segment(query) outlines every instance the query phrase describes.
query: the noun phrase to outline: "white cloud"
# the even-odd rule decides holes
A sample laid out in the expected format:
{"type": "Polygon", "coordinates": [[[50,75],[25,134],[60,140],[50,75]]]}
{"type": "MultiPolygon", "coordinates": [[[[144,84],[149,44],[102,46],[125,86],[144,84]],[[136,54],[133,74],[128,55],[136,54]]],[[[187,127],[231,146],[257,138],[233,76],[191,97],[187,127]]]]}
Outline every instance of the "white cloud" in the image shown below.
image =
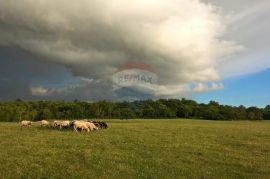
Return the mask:
{"type": "Polygon", "coordinates": [[[224,88],[224,85],[222,83],[218,83],[214,82],[210,84],[199,83],[197,84],[196,85],[193,90],[196,92],[202,93],[203,92],[211,91],[220,90],[224,88]]]}
{"type": "Polygon", "coordinates": [[[40,86],[36,86],[38,87],[30,87],[31,94],[37,96],[47,96],[51,94],[51,91],[47,88],[40,86]]]}
{"type": "MultiPolygon", "coordinates": [[[[96,1],[80,0],[76,1],[66,0],[10,0],[8,1],[0,1],[0,46],[15,46],[46,58],[52,62],[62,64],[71,69],[74,75],[91,79],[106,81],[110,79],[120,65],[131,60],[143,61],[154,68],[159,78],[159,82],[154,90],[155,95],[177,95],[187,93],[180,86],[188,86],[192,84],[200,84],[219,81],[220,77],[218,69],[220,59],[244,49],[236,43],[220,39],[226,31],[225,16],[219,12],[217,8],[209,4],[205,4],[198,0],[142,0],[138,1],[126,0],[96,1]]],[[[55,94],[49,90],[40,87],[31,89],[34,95],[55,94]]],[[[213,86],[205,89],[212,90],[213,86]]]]}
{"type": "Polygon", "coordinates": [[[217,69],[222,79],[227,78],[232,78],[236,76],[249,74],[265,70],[270,68],[270,62],[269,58],[270,48],[270,43],[268,35],[270,30],[270,25],[268,20],[270,9],[270,0],[265,0],[255,1],[239,0],[232,2],[233,1],[215,0],[203,0],[211,3],[221,7],[223,12],[227,14],[226,17],[228,23],[226,32],[224,34],[223,38],[232,39],[246,47],[244,53],[241,53],[233,55],[228,55],[222,58],[222,62],[218,64],[217,69]]]}

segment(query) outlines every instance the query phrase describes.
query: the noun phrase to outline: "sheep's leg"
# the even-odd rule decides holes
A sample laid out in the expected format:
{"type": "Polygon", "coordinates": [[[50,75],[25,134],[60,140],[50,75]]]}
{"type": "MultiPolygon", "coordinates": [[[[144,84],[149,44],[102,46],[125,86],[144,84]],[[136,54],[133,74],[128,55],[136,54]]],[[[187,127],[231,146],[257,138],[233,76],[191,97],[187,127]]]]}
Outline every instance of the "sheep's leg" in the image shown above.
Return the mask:
{"type": "Polygon", "coordinates": [[[76,132],[78,132],[76,126],[74,124],[74,127],[73,127],[76,132]]]}

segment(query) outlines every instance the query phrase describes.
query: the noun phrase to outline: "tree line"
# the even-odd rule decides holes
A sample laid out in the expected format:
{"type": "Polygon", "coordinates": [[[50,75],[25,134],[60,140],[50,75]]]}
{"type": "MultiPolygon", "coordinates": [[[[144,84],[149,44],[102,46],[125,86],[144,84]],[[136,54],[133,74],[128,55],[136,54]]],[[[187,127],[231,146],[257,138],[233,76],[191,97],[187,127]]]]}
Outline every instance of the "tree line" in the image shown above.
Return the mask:
{"type": "Polygon", "coordinates": [[[128,119],[143,118],[147,119],[180,118],[187,118],[215,120],[270,120],[270,105],[268,105],[264,108],[253,107],[237,106],[221,105],[217,102],[211,100],[208,104],[198,103],[194,100],[182,99],[169,99],[149,100],[126,102],[128,101],[118,102],[101,101],[95,102],[85,102],[76,100],[71,102],[61,101],[24,101],[19,99],[15,101],[0,102],[0,121],[5,122],[16,122],[22,120],[31,120],[36,121],[44,119],[86,119],[84,118],[93,119],[128,119]]]}

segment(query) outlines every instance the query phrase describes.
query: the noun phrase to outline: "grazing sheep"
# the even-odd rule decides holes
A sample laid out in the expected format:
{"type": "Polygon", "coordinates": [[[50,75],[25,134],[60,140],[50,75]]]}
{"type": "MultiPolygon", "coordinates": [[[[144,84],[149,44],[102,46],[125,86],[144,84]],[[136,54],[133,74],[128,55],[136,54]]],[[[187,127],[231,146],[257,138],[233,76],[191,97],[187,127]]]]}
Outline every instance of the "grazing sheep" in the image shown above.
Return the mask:
{"type": "Polygon", "coordinates": [[[89,129],[86,123],[87,122],[81,121],[75,121],[73,122],[72,123],[73,127],[76,132],[78,132],[78,128],[79,129],[83,130],[81,131],[86,130],[88,133],[89,131],[89,129]]]}
{"type": "Polygon", "coordinates": [[[108,126],[106,122],[102,122],[102,127],[103,129],[107,129],[108,127],[108,126]]]}
{"type": "Polygon", "coordinates": [[[96,124],[94,125],[101,129],[105,129],[109,127],[108,126],[106,122],[100,121],[92,121],[92,123],[96,124]]]}
{"type": "Polygon", "coordinates": [[[57,120],[56,119],[53,123],[53,126],[56,127],[60,127],[61,125],[61,121],[57,120]]]}
{"type": "Polygon", "coordinates": [[[41,123],[41,127],[44,127],[49,126],[50,122],[49,124],[49,121],[45,120],[42,120],[41,123]]]}
{"type": "Polygon", "coordinates": [[[102,127],[100,123],[90,121],[98,128],[101,129],[102,127]]]}
{"type": "Polygon", "coordinates": [[[90,122],[85,122],[87,127],[91,130],[90,131],[94,130],[98,130],[98,126],[97,128],[94,123],[90,122]]]}
{"type": "Polygon", "coordinates": [[[61,121],[60,126],[59,125],[60,129],[65,128],[69,128],[71,126],[71,122],[67,120],[65,121],[61,121]]]}
{"type": "Polygon", "coordinates": [[[32,123],[33,122],[29,121],[24,120],[20,122],[20,128],[22,129],[24,127],[29,127],[32,123]]]}

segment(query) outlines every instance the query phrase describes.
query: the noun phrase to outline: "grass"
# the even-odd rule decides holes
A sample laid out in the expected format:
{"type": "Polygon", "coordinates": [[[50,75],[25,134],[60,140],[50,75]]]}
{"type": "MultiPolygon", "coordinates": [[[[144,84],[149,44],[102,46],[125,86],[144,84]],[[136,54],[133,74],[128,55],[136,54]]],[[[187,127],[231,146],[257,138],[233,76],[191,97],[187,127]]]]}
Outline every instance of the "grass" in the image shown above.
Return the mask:
{"type": "Polygon", "coordinates": [[[88,133],[76,133],[72,131],[63,131],[52,129],[42,129],[38,126],[32,126],[32,127],[21,131],[16,123],[0,123],[0,178],[118,178],[222,178],[270,178],[270,121],[261,121],[257,122],[243,121],[232,121],[228,122],[222,121],[182,120],[130,120],[126,121],[114,120],[108,120],[109,129],[88,133]]]}

